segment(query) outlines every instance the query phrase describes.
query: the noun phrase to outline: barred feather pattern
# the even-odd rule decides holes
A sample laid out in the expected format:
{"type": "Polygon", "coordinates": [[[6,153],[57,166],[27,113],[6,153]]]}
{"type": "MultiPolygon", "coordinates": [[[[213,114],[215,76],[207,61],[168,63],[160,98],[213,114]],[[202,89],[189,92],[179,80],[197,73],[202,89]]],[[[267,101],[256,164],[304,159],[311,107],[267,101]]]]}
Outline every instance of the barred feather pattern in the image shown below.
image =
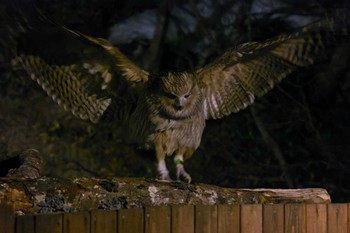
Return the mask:
{"type": "Polygon", "coordinates": [[[75,41],[81,42],[77,47],[73,46],[72,52],[76,51],[78,59],[70,61],[65,60],[68,56],[64,55],[62,59],[70,65],[51,65],[38,56],[30,55],[21,55],[14,60],[15,63],[20,63],[33,80],[37,81],[50,97],[75,115],[83,119],[88,119],[95,123],[101,118],[122,119],[124,124],[120,124],[125,129],[125,138],[131,142],[141,143],[146,147],[155,149],[158,162],[158,171],[161,179],[169,180],[170,176],[165,164],[165,156],[174,156],[177,179],[182,178],[190,183],[191,179],[181,162],[190,157],[200,144],[203,131],[205,127],[205,120],[211,118],[217,119],[242,110],[254,102],[256,98],[264,95],[289,74],[299,68],[307,66],[326,58],[327,50],[337,43],[337,37],[345,35],[346,31],[341,28],[335,28],[333,22],[321,23],[292,34],[283,35],[261,42],[248,42],[228,51],[208,65],[192,72],[168,72],[164,74],[153,75],[137,66],[106,40],[99,38],[94,38],[58,25],[52,22],[57,29],[73,39],[72,45],[76,45],[75,41]]]}
{"type": "Polygon", "coordinates": [[[84,81],[80,78],[81,74],[74,71],[75,65],[66,66],[50,65],[40,58],[30,55],[22,55],[17,57],[13,61],[13,63],[18,63],[22,66],[32,79],[36,81],[55,102],[64,107],[64,109],[69,110],[76,116],[82,119],[88,119],[95,123],[97,123],[104,112],[111,103],[111,98],[98,98],[97,94],[88,95],[84,81]]]}
{"type": "Polygon", "coordinates": [[[80,32],[69,29],[63,26],[62,29],[70,33],[78,38],[83,41],[99,46],[105,50],[113,59],[115,63],[114,65],[123,72],[123,77],[127,80],[133,85],[136,83],[144,83],[148,81],[149,73],[142,69],[137,66],[132,62],[117,48],[112,45],[109,41],[102,38],[97,38],[86,35],[80,32]]]}
{"type": "Polygon", "coordinates": [[[206,119],[211,118],[217,119],[230,114],[237,112],[253,103],[256,97],[260,97],[264,95],[286,76],[300,67],[304,67],[326,58],[327,49],[336,44],[337,36],[342,36],[348,34],[341,28],[335,28],[333,22],[326,21],[310,27],[306,27],[299,32],[286,35],[281,35],[273,39],[267,40],[263,42],[250,42],[240,45],[236,49],[230,50],[225,53],[214,62],[197,71],[198,81],[204,97],[203,105],[206,119]]]}

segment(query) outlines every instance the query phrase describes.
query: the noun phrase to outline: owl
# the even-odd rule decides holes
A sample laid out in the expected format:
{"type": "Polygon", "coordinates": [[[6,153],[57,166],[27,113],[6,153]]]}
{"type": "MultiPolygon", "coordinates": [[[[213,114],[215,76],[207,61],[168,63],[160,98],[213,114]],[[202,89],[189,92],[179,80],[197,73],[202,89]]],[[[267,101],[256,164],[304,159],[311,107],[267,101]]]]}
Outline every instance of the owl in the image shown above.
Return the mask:
{"type": "MultiPolygon", "coordinates": [[[[60,32],[59,36],[52,34],[52,40],[71,41],[62,49],[67,55],[62,61],[56,62],[54,53],[49,58],[31,53],[22,53],[13,59],[13,65],[22,67],[31,79],[35,80],[55,102],[81,119],[97,123],[107,120],[123,129],[126,142],[138,144],[155,151],[159,180],[169,181],[171,179],[165,160],[167,156],[172,156],[176,172],[176,178],[191,183],[191,176],[184,168],[184,162],[191,157],[201,143],[201,139],[207,119],[219,119],[246,108],[254,102],[256,98],[264,95],[284,78],[297,69],[311,65],[325,58],[326,51],[336,43],[339,36],[345,35],[346,31],[338,27],[330,20],[306,27],[296,32],[282,35],[260,42],[247,42],[227,51],[209,64],[190,71],[179,72],[173,71],[157,74],[150,72],[139,67],[126,57],[120,50],[105,39],[92,37],[56,24],[54,26],[60,32]],[[77,48],[82,48],[78,59],[70,52],[77,48]]],[[[50,50],[47,44],[40,44],[41,50],[50,50]]]]}

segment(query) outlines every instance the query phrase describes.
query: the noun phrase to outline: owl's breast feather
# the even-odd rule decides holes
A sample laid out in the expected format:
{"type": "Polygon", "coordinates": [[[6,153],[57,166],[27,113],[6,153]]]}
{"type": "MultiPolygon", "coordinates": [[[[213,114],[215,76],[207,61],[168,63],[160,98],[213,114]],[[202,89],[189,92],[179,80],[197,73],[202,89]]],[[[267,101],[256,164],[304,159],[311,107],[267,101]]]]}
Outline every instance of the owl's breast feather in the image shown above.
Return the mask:
{"type": "Polygon", "coordinates": [[[200,144],[201,138],[205,125],[205,120],[203,116],[193,116],[189,118],[179,120],[167,119],[157,116],[153,118],[152,124],[154,124],[154,131],[150,133],[147,137],[145,141],[146,144],[155,146],[155,144],[161,143],[166,150],[166,154],[171,155],[177,150],[182,149],[196,150],[200,144]]]}

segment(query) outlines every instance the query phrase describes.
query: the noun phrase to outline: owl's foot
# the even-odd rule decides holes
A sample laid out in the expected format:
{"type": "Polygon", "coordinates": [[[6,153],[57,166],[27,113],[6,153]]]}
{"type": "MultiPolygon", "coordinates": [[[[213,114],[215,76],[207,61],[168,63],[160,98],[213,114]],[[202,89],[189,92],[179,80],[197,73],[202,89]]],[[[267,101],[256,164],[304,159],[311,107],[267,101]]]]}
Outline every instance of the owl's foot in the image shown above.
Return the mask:
{"type": "Polygon", "coordinates": [[[169,175],[159,175],[157,179],[158,182],[172,182],[172,180],[169,175]]]}
{"type": "Polygon", "coordinates": [[[176,163],[176,175],[178,180],[180,180],[180,179],[188,183],[191,183],[191,176],[186,172],[182,163],[178,163],[177,165],[176,163]]]}
{"type": "Polygon", "coordinates": [[[157,181],[160,182],[171,182],[172,180],[169,175],[169,173],[166,169],[166,171],[162,170],[159,170],[159,176],[157,177],[157,181]]]}

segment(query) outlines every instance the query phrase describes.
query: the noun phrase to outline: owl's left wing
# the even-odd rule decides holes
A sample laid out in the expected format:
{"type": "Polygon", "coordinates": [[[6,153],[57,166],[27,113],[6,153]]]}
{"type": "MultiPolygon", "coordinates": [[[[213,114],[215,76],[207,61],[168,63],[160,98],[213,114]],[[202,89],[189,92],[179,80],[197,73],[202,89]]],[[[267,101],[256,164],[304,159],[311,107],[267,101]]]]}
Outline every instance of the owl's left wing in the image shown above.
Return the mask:
{"type": "Polygon", "coordinates": [[[319,23],[310,27],[305,27],[302,31],[291,34],[281,35],[273,39],[267,40],[263,42],[250,42],[243,44],[232,50],[228,51],[212,63],[197,71],[198,82],[201,88],[204,99],[204,106],[206,119],[212,118],[217,119],[230,114],[237,112],[253,103],[256,97],[262,96],[272,89],[275,85],[289,74],[300,67],[305,67],[325,58],[327,49],[336,43],[339,36],[342,37],[346,35],[346,29],[335,27],[333,21],[319,23]]]}

